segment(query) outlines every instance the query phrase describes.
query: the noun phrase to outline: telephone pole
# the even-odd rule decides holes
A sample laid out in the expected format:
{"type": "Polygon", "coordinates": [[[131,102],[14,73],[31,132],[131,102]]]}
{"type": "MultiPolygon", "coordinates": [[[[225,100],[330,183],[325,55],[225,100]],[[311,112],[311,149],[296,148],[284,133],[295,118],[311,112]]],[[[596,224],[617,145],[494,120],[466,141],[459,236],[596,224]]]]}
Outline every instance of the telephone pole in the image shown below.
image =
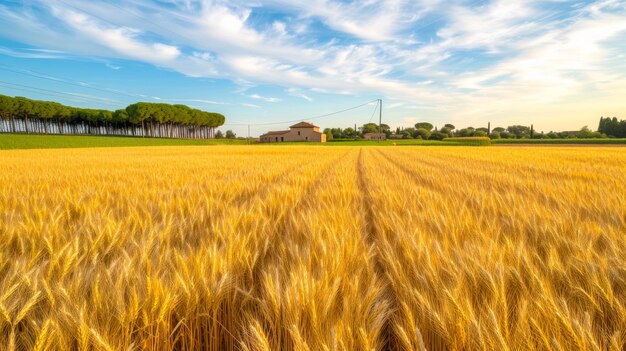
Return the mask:
{"type": "Polygon", "coordinates": [[[383,100],[381,99],[379,99],[379,134],[378,141],[379,143],[382,137],[382,110],[383,100]]]}

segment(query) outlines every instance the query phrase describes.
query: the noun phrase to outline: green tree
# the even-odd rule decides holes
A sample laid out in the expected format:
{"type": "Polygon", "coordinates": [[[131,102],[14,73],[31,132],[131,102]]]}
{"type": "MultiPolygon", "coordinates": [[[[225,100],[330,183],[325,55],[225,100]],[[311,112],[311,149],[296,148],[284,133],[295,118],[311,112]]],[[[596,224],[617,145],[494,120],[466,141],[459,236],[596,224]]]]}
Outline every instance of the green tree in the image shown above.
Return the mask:
{"type": "Polygon", "coordinates": [[[16,112],[16,108],[15,99],[8,96],[0,95],[0,117],[6,120],[10,120],[10,127],[12,132],[15,132],[16,130],[15,122],[13,118],[16,112]]]}
{"type": "Polygon", "coordinates": [[[546,134],[546,136],[550,139],[557,139],[559,138],[558,134],[552,131],[546,134]]]}
{"type": "Polygon", "coordinates": [[[461,137],[470,137],[474,136],[475,130],[473,127],[467,127],[469,128],[465,128],[458,130],[457,129],[456,136],[461,137]]]}
{"type": "Polygon", "coordinates": [[[501,139],[501,135],[500,132],[493,130],[495,131],[491,131],[493,132],[489,134],[490,139],[501,139]]]}
{"type": "MultiPolygon", "coordinates": [[[[341,128],[332,128],[328,129],[327,127],[329,133],[334,137],[332,138],[340,139],[338,138],[343,138],[343,132],[341,128]]],[[[325,131],[326,133],[326,130],[325,131]]]]}
{"type": "Polygon", "coordinates": [[[576,133],[576,137],[579,138],[605,138],[607,135],[598,131],[592,131],[587,127],[589,126],[584,126],[581,130],[576,133]]]}
{"type": "MultiPolygon", "coordinates": [[[[125,126],[126,128],[128,121],[128,114],[126,110],[124,109],[118,109],[113,113],[112,117],[113,123],[117,126],[115,127],[123,126],[126,130],[125,126]]],[[[127,130],[124,131],[127,132],[127,130]]]]}
{"type": "Polygon", "coordinates": [[[413,134],[413,137],[417,138],[418,136],[422,138],[420,139],[427,140],[430,138],[431,134],[432,133],[428,130],[424,128],[417,128],[413,134]]]}
{"type": "Polygon", "coordinates": [[[515,137],[519,139],[519,138],[528,137],[530,134],[530,128],[526,126],[518,125],[515,125],[507,127],[507,131],[512,134],[516,136],[515,137]]]}
{"type": "Polygon", "coordinates": [[[215,138],[218,139],[223,139],[224,137],[224,135],[222,131],[220,130],[218,130],[215,135],[215,138]]]}
{"type": "Polygon", "coordinates": [[[515,137],[515,135],[510,133],[509,132],[505,130],[506,131],[499,132],[502,139],[514,139],[515,137]]]}
{"type": "Polygon", "coordinates": [[[619,120],[615,117],[612,118],[608,117],[605,118],[601,117],[598,129],[598,132],[608,135],[610,137],[615,137],[622,138],[626,137],[626,120],[619,120]]]}
{"type": "Polygon", "coordinates": [[[449,128],[444,126],[444,127],[440,129],[440,132],[446,134],[448,138],[453,136],[453,132],[452,129],[449,128]]]}
{"type": "Polygon", "coordinates": [[[357,137],[357,132],[352,128],[349,127],[344,129],[343,130],[342,136],[345,138],[353,138],[357,137]]]}
{"type": "Polygon", "coordinates": [[[236,134],[231,130],[227,130],[225,133],[225,137],[228,139],[234,139],[236,138],[236,134]]]}
{"type": "Polygon", "coordinates": [[[334,136],[330,129],[328,129],[325,131],[326,139],[327,141],[331,141],[334,140],[334,136]]]}
{"type": "Polygon", "coordinates": [[[403,139],[410,139],[414,138],[414,135],[416,135],[416,129],[414,128],[406,128],[402,130],[401,133],[403,139]]]}
{"type": "Polygon", "coordinates": [[[362,136],[368,133],[378,133],[379,127],[377,124],[373,123],[366,123],[368,124],[364,124],[360,129],[361,129],[361,136],[362,136]]]}
{"type": "Polygon", "coordinates": [[[433,131],[429,137],[429,140],[443,140],[443,139],[448,137],[448,134],[440,131],[433,131]]]}
{"type": "Polygon", "coordinates": [[[22,97],[16,97],[14,101],[15,105],[15,115],[19,116],[23,121],[24,126],[26,133],[30,133],[28,117],[33,114],[34,110],[34,106],[32,100],[22,97]]]}
{"type": "Polygon", "coordinates": [[[426,130],[430,132],[434,127],[431,123],[425,122],[418,122],[420,123],[416,123],[415,126],[416,129],[420,129],[421,128],[426,130]]]}
{"type": "Polygon", "coordinates": [[[73,133],[104,134],[108,135],[135,134],[136,125],[141,125],[142,135],[157,136],[197,137],[202,138],[210,137],[213,128],[224,124],[225,118],[222,114],[192,109],[183,105],[175,105],[139,102],[113,112],[108,110],[77,108],[67,106],[54,102],[33,100],[22,97],[11,97],[0,95],[0,119],[11,119],[10,130],[19,131],[46,133],[64,133],[68,130],[73,133]],[[16,125],[14,117],[20,120],[20,126],[16,125]],[[183,128],[174,133],[176,127],[183,128]]]}
{"type": "Polygon", "coordinates": [[[380,125],[381,129],[381,132],[385,134],[388,139],[391,135],[392,134],[390,126],[386,124],[382,124],[380,125]]]}
{"type": "Polygon", "coordinates": [[[622,138],[626,137],[626,120],[619,120],[615,117],[613,117],[609,125],[613,136],[618,138],[622,138]]]}
{"type": "Polygon", "coordinates": [[[487,137],[488,135],[486,131],[480,130],[476,130],[473,135],[473,136],[478,137],[487,137]]]}

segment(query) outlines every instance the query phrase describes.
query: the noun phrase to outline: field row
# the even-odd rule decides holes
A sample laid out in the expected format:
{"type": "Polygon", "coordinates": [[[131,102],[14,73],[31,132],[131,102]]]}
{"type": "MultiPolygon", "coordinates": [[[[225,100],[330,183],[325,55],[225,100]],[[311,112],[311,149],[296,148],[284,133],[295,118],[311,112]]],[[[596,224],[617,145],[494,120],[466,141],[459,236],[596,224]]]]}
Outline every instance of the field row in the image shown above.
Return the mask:
{"type": "Polygon", "coordinates": [[[0,343],[11,349],[94,349],[355,350],[577,349],[622,350],[626,344],[626,155],[617,148],[404,148],[284,146],[215,146],[11,151],[0,151],[0,343]]]}

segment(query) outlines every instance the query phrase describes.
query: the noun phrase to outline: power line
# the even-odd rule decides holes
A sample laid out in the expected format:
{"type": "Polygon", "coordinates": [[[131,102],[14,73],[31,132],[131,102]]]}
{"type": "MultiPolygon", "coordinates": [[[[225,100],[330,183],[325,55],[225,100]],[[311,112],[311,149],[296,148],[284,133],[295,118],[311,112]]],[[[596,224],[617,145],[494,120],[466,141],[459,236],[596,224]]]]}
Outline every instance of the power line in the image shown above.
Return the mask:
{"type": "Polygon", "coordinates": [[[282,124],[298,122],[303,120],[311,120],[323,118],[328,117],[345,112],[359,108],[370,104],[378,100],[372,100],[367,102],[360,105],[341,110],[330,113],[306,118],[287,121],[277,122],[268,123],[264,123],[254,124],[257,125],[271,125],[282,124]]]}
{"type": "Polygon", "coordinates": [[[147,97],[144,95],[128,93],[108,88],[101,88],[93,86],[89,84],[77,82],[75,81],[73,82],[67,79],[63,78],[56,77],[41,73],[29,70],[21,70],[13,68],[8,66],[0,65],[0,69],[11,72],[23,75],[31,76],[36,78],[49,80],[55,82],[66,84],[83,88],[86,88],[108,93],[111,93],[123,96],[135,98],[142,98],[147,97]]]}
{"type": "Polygon", "coordinates": [[[371,123],[374,116],[378,108],[379,104],[377,103],[375,106],[371,116],[368,122],[369,123],[371,123]]]}
{"type": "Polygon", "coordinates": [[[310,120],[319,119],[332,116],[338,114],[356,109],[370,104],[374,102],[378,102],[378,99],[372,100],[359,105],[337,111],[330,113],[309,117],[285,121],[276,122],[258,123],[249,123],[227,124],[223,124],[226,126],[260,126],[275,125],[292,123],[299,122],[303,120],[310,120]]]}
{"type": "MultiPolygon", "coordinates": [[[[57,77],[42,73],[29,70],[24,70],[16,69],[10,66],[0,65],[0,69],[19,74],[30,76],[37,78],[70,85],[82,88],[86,88],[108,93],[112,93],[123,96],[135,98],[143,98],[147,95],[128,93],[107,88],[101,88],[79,82],[69,80],[65,78],[57,77]]],[[[330,113],[286,121],[261,123],[240,123],[224,124],[224,126],[263,126],[284,124],[298,122],[302,120],[313,120],[328,117],[362,107],[372,103],[377,102],[370,118],[370,123],[378,107],[378,99],[363,103],[359,105],[330,113]]],[[[16,90],[27,91],[38,90],[34,92],[44,95],[66,98],[66,96],[86,102],[100,103],[118,107],[117,105],[100,100],[67,93],[59,92],[30,86],[0,81],[0,83],[21,87],[23,88],[7,87],[16,90]]]]}
{"type": "MultiPolygon", "coordinates": [[[[149,99],[161,102],[164,101],[180,101],[193,102],[194,100],[170,98],[164,98],[152,97],[148,95],[122,91],[107,87],[100,87],[90,84],[73,80],[63,77],[55,76],[35,71],[17,68],[0,64],[0,70],[3,70],[19,74],[47,80],[58,83],[61,83],[82,88],[86,88],[102,92],[114,94],[135,99],[149,99]]],[[[209,105],[214,105],[209,102],[204,102],[200,99],[197,99],[197,102],[209,105]]]]}
{"type": "Polygon", "coordinates": [[[86,102],[103,104],[116,107],[118,107],[121,105],[110,102],[76,94],[61,92],[20,84],[2,81],[0,81],[0,86],[11,89],[23,91],[28,91],[44,95],[65,98],[71,98],[80,102],[86,102]]]}
{"type": "Polygon", "coordinates": [[[225,124],[222,126],[247,126],[248,130],[248,139],[250,136],[250,126],[263,126],[281,124],[285,124],[297,122],[304,120],[310,120],[323,118],[328,117],[352,110],[377,102],[374,108],[370,121],[375,113],[378,109],[379,104],[383,103],[381,99],[375,99],[377,100],[372,100],[359,105],[329,113],[295,120],[283,121],[279,122],[257,123],[249,123],[229,124],[225,124]]]}
{"type": "MultiPolygon", "coordinates": [[[[0,87],[12,90],[28,92],[34,93],[46,96],[61,98],[66,98],[66,97],[59,95],[50,93],[40,92],[32,89],[26,88],[22,88],[4,85],[3,83],[0,83],[0,87]]],[[[70,98],[68,98],[68,100],[76,102],[88,102],[84,100],[81,100],[76,97],[76,99],[70,98]]]]}

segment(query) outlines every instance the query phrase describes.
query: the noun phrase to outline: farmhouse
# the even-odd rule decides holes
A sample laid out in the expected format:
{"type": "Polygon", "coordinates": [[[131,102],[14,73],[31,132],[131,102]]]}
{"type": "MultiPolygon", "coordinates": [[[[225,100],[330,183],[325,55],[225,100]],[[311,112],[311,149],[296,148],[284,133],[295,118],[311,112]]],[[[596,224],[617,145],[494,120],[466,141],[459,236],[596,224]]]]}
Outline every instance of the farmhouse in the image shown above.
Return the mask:
{"type": "Polygon", "coordinates": [[[307,122],[301,122],[289,127],[289,130],[277,131],[270,131],[260,136],[260,142],[264,143],[281,142],[296,142],[300,141],[307,142],[326,142],[326,135],[319,131],[319,127],[307,122]]]}
{"type": "Polygon", "coordinates": [[[384,140],[386,139],[386,135],[383,133],[368,133],[364,134],[364,139],[367,140],[384,140]]]}

